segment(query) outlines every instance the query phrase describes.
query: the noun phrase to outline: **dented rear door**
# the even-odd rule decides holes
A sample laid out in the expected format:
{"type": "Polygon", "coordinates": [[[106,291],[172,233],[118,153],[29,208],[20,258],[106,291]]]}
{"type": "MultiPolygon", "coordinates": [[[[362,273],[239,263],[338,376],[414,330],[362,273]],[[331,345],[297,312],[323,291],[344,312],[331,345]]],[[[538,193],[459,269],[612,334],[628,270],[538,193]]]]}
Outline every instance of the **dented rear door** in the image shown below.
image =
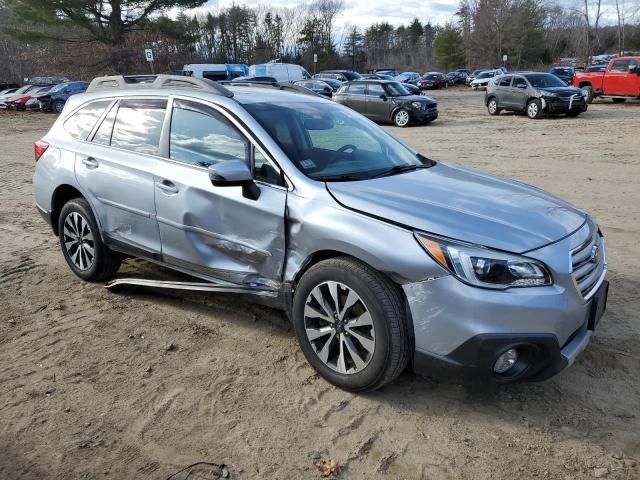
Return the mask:
{"type": "MultiPolygon", "coordinates": [[[[190,101],[173,100],[167,155],[169,159],[157,170],[155,178],[155,199],[163,261],[205,276],[245,284],[252,284],[274,288],[279,286],[284,259],[284,219],[287,195],[287,189],[264,181],[258,182],[261,193],[256,201],[243,196],[241,187],[214,187],[209,178],[208,165],[233,159],[241,159],[254,166],[254,146],[225,115],[209,106],[190,101]]],[[[268,171],[270,167],[261,161],[256,175],[260,181],[263,177],[259,174],[266,172],[273,175],[264,175],[264,180],[279,177],[268,171]]]]}

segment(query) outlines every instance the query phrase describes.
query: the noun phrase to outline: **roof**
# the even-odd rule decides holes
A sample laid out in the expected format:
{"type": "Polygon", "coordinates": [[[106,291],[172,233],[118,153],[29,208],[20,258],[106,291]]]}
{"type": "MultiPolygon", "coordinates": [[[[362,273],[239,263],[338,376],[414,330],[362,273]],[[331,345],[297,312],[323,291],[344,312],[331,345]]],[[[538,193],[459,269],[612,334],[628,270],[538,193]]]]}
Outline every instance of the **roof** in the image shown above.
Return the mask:
{"type": "Polygon", "coordinates": [[[331,102],[329,100],[319,96],[300,93],[284,90],[280,90],[276,88],[270,89],[262,87],[244,86],[234,86],[230,84],[226,87],[234,94],[233,98],[241,104],[289,102],[331,102]]]}

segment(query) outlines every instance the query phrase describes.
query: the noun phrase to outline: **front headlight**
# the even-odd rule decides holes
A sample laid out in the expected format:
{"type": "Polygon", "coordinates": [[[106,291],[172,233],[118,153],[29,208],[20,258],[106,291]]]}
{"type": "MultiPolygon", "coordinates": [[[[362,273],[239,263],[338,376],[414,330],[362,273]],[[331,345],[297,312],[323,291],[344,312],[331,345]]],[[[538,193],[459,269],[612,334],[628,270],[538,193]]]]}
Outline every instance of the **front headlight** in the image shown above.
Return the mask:
{"type": "Polygon", "coordinates": [[[534,287],[552,285],[551,275],[545,265],[533,259],[517,255],[494,250],[484,247],[422,234],[416,233],[416,238],[421,245],[434,260],[463,282],[479,287],[498,289],[504,289],[512,287],[534,287]]]}
{"type": "Polygon", "coordinates": [[[417,109],[421,109],[422,105],[421,103],[416,101],[411,103],[413,107],[417,109]]]}

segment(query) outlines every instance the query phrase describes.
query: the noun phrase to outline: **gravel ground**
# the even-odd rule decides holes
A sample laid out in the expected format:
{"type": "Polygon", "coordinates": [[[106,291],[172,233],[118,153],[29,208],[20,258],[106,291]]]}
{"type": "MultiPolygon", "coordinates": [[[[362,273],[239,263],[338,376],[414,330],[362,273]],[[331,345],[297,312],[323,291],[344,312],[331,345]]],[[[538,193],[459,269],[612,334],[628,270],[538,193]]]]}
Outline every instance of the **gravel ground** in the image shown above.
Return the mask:
{"type": "MultiPolygon", "coordinates": [[[[611,288],[609,308],[593,340],[575,364],[546,383],[506,385],[468,385],[404,374],[399,380],[372,394],[355,395],[335,389],[316,375],[299,351],[291,327],[279,312],[245,303],[242,298],[222,295],[157,295],[141,293],[110,293],[98,285],[80,282],[67,268],[55,238],[36,212],[32,198],[33,144],[54,121],[54,115],[0,112],[0,409],[0,479],[142,479],[187,478],[189,465],[203,461],[193,478],[320,478],[315,462],[332,461],[341,467],[340,478],[466,478],[470,479],[535,478],[563,479],[586,478],[636,479],[640,477],[640,317],[640,226],[640,103],[597,102],[579,119],[551,118],[535,121],[519,115],[488,116],[482,104],[482,94],[462,88],[433,92],[440,105],[440,118],[430,126],[389,130],[430,157],[515,178],[558,194],[590,212],[599,222],[608,240],[611,288]]],[[[144,272],[152,267],[140,261],[126,261],[123,272],[144,272]]]]}

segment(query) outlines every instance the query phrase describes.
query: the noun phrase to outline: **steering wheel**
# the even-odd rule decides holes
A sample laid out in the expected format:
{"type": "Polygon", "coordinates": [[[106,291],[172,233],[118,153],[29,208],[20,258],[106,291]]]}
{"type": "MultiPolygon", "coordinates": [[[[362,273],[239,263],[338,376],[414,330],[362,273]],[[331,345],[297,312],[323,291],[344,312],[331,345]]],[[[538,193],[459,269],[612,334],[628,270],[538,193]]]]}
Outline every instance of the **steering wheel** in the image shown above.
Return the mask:
{"type": "Polygon", "coordinates": [[[351,144],[345,144],[336,151],[337,154],[342,153],[346,153],[347,150],[352,150],[352,153],[355,153],[358,149],[355,145],[351,144]]]}

